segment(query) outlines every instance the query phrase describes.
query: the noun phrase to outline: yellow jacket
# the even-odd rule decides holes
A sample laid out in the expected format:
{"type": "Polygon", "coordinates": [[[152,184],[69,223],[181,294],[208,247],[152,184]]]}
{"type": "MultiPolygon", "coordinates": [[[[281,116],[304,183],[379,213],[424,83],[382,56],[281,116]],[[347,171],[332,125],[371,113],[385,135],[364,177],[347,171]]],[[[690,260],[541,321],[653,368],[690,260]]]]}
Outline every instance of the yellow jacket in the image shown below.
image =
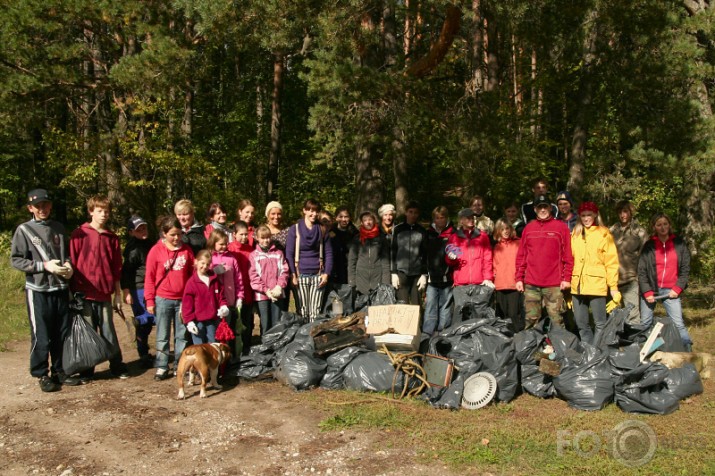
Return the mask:
{"type": "Polygon", "coordinates": [[[583,228],[584,233],[572,234],[571,239],[571,244],[574,261],[574,268],[571,283],[571,293],[579,295],[606,296],[609,288],[614,292],[618,291],[619,265],[617,250],[612,236],[608,229],[594,224],[589,228],[583,228]]]}

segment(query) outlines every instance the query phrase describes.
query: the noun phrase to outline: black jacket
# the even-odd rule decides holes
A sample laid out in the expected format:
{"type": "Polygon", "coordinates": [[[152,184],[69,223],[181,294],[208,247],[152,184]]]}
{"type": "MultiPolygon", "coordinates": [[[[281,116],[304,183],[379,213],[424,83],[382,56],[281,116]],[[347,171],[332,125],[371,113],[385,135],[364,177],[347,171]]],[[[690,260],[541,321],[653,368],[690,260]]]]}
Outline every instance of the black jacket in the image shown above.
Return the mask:
{"type": "Polygon", "coordinates": [[[424,227],[416,223],[411,225],[404,222],[394,227],[391,248],[392,248],[391,273],[401,272],[408,276],[416,276],[427,274],[427,264],[426,255],[427,233],[424,227]]]}
{"type": "Polygon", "coordinates": [[[146,262],[148,254],[155,242],[149,239],[143,240],[139,240],[131,236],[128,240],[123,253],[123,260],[121,278],[121,289],[143,289],[146,269],[146,262]]]}
{"type": "Polygon", "coordinates": [[[361,294],[368,295],[372,290],[376,289],[378,284],[390,284],[390,254],[389,243],[385,234],[379,234],[375,238],[367,239],[363,245],[357,235],[351,243],[348,260],[348,283],[357,289],[361,294]]]}
{"type": "MultiPolygon", "coordinates": [[[[657,274],[655,252],[655,240],[651,239],[645,243],[642,249],[638,265],[638,274],[639,290],[642,295],[647,292],[651,291],[658,296],[657,274]]],[[[674,247],[678,261],[678,272],[676,285],[684,291],[687,287],[690,269],[690,253],[686,244],[682,238],[676,236],[673,241],[674,247]]]]}
{"type": "Polygon", "coordinates": [[[429,285],[440,288],[444,288],[453,285],[451,269],[445,261],[445,247],[450,235],[456,231],[450,222],[440,234],[431,226],[427,231],[427,243],[426,247],[427,259],[427,266],[429,278],[429,285]]]}
{"type": "Polygon", "coordinates": [[[346,230],[340,230],[335,224],[331,230],[333,253],[333,267],[331,277],[331,282],[339,284],[348,284],[348,255],[352,241],[359,232],[351,222],[346,230]]]}

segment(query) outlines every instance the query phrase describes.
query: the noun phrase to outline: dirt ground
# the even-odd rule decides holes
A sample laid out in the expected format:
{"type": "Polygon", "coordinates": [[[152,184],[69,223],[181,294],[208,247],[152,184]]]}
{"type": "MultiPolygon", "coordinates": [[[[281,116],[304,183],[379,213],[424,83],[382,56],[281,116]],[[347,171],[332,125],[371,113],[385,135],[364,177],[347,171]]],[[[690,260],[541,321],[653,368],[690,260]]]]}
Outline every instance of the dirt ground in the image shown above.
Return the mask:
{"type": "Polygon", "coordinates": [[[177,388],[175,379],[158,382],[153,381],[153,370],[142,369],[138,364],[136,351],[121,320],[115,316],[115,323],[121,340],[124,359],[129,365],[131,378],[127,380],[109,379],[107,364],[99,365],[94,381],[86,386],[66,387],[56,393],[42,393],[35,379],[29,375],[29,341],[12,343],[9,351],[0,354],[0,365],[4,391],[0,392],[0,474],[100,475],[131,474],[195,475],[370,474],[449,474],[448,469],[440,464],[428,466],[413,463],[414,450],[386,445],[379,432],[352,431],[320,432],[319,422],[331,414],[330,409],[307,403],[305,398],[277,382],[241,382],[238,386],[220,391],[209,389],[207,399],[198,399],[198,386],[188,388],[186,401],[176,401],[177,388]]]}

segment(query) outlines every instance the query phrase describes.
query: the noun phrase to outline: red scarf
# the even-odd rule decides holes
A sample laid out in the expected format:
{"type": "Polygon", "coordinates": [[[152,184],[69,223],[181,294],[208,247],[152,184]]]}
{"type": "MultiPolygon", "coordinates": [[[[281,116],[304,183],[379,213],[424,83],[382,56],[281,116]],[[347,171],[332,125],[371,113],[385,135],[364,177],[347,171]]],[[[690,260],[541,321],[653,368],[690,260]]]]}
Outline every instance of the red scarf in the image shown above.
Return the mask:
{"type": "Polygon", "coordinates": [[[379,226],[374,226],[372,229],[368,230],[361,226],[359,230],[360,234],[360,241],[363,246],[366,240],[374,238],[378,236],[380,231],[379,226]]]}

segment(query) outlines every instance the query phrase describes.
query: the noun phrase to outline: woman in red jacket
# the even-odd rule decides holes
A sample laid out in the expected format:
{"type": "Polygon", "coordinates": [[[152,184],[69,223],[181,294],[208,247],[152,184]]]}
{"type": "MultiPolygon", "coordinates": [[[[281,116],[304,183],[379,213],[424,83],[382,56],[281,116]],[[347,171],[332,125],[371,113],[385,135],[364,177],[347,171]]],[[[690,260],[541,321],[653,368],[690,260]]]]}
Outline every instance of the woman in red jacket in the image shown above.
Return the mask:
{"type": "Polygon", "coordinates": [[[170,377],[169,366],[169,342],[172,326],[174,330],[174,354],[176,363],[187,344],[186,329],[180,315],[181,301],[186,283],[191,275],[195,256],[189,245],[182,242],[182,228],[177,218],[170,216],[159,219],[159,226],[164,238],[154,245],[147,256],[145,282],[144,286],[147,310],[156,317],[156,347],[157,353],[155,361],[156,372],[154,380],[164,380],[170,377]]]}

